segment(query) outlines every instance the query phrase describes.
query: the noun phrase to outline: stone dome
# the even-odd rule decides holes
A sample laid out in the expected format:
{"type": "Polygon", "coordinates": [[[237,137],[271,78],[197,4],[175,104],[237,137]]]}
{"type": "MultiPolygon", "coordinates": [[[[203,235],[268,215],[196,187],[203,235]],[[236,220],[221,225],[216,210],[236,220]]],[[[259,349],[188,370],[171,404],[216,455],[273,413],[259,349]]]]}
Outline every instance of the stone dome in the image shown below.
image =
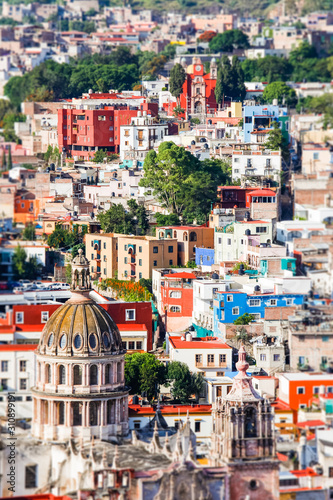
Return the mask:
{"type": "Polygon", "coordinates": [[[77,293],[73,293],[72,298],[54,312],[46,324],[43,330],[37,351],[40,354],[54,356],[71,356],[80,357],[109,356],[113,354],[120,354],[125,352],[122,345],[121,335],[116,324],[107,312],[99,305],[89,298],[77,293]]]}

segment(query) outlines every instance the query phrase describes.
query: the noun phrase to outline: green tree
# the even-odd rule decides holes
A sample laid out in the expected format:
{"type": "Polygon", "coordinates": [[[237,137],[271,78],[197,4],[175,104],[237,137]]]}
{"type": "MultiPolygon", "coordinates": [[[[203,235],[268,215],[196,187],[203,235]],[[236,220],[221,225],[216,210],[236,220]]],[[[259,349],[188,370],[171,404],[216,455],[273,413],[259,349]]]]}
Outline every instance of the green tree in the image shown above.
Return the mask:
{"type": "Polygon", "coordinates": [[[192,388],[196,398],[197,403],[206,385],[206,383],[202,373],[196,373],[192,374],[192,388]]]}
{"type": "Polygon", "coordinates": [[[235,49],[243,49],[249,47],[249,37],[240,30],[236,29],[232,29],[218,34],[209,41],[209,48],[211,53],[224,52],[231,52],[235,49]]]}
{"type": "Polygon", "coordinates": [[[156,213],[155,217],[156,219],[157,225],[158,227],[165,226],[175,226],[180,225],[180,220],[177,214],[168,214],[156,213]]]}
{"type": "Polygon", "coordinates": [[[72,259],[73,258],[75,258],[78,254],[78,250],[81,249],[83,250],[83,254],[85,254],[85,245],[84,243],[80,243],[78,244],[73,246],[71,250],[72,259]]]}
{"type": "Polygon", "coordinates": [[[217,103],[219,104],[223,103],[225,98],[230,98],[233,91],[234,81],[233,79],[234,77],[231,64],[227,55],[223,55],[221,59],[217,74],[217,78],[215,90],[215,95],[217,103]]]}
{"type": "Polygon", "coordinates": [[[309,105],[310,110],[324,115],[324,120],[323,125],[325,129],[333,127],[333,95],[330,93],[326,93],[321,96],[312,99],[309,105]]]}
{"type": "Polygon", "coordinates": [[[233,56],[232,63],[232,70],[234,81],[232,96],[234,99],[238,99],[242,101],[244,100],[246,93],[246,88],[244,82],[244,73],[240,62],[237,56],[233,56]]]}
{"type": "Polygon", "coordinates": [[[133,233],[133,217],[130,213],[125,211],[123,205],[119,204],[113,204],[108,210],[104,212],[100,212],[97,216],[97,218],[101,224],[101,229],[106,233],[112,233],[129,234],[133,233]]]}
{"type": "Polygon", "coordinates": [[[12,259],[13,265],[13,269],[15,277],[16,278],[24,279],[25,277],[26,265],[27,255],[25,249],[19,245],[15,248],[12,259]]]}
{"type": "Polygon", "coordinates": [[[171,93],[176,98],[179,106],[179,98],[180,96],[183,92],[183,85],[186,79],[186,74],[185,70],[182,66],[182,65],[178,63],[173,66],[173,67],[170,72],[169,85],[169,89],[171,93]]]}
{"type": "Polygon", "coordinates": [[[289,157],[289,152],[288,145],[286,140],[283,136],[281,131],[279,127],[279,123],[274,121],[273,124],[273,129],[269,132],[267,140],[265,144],[266,148],[270,149],[274,151],[281,149],[282,155],[286,161],[289,157]]]}
{"type": "Polygon", "coordinates": [[[176,361],[172,361],[168,366],[167,378],[172,382],[171,389],[171,394],[174,400],[184,403],[188,403],[189,400],[194,391],[193,390],[193,382],[191,374],[188,365],[185,363],[176,361]]]}
{"type": "Polygon", "coordinates": [[[251,322],[254,321],[255,318],[253,314],[245,313],[244,314],[238,317],[233,323],[236,325],[247,325],[251,322]]]}
{"type": "Polygon", "coordinates": [[[24,229],[22,235],[23,240],[32,241],[36,239],[36,235],[35,226],[34,224],[28,224],[24,229]]]}
{"type": "Polygon", "coordinates": [[[76,240],[78,239],[74,233],[63,228],[61,224],[56,224],[54,231],[49,235],[47,239],[47,243],[51,248],[60,249],[66,248],[70,247],[75,244],[76,240]]]}
{"type": "Polygon", "coordinates": [[[277,81],[267,85],[264,90],[263,94],[263,98],[265,102],[272,103],[274,99],[278,99],[277,100],[279,104],[286,104],[290,106],[295,106],[297,99],[295,90],[291,88],[283,82],[277,81]]]}
{"type": "Polygon", "coordinates": [[[144,205],[139,205],[134,199],[130,199],[127,203],[130,211],[129,213],[132,219],[132,223],[135,233],[139,232],[139,234],[144,234],[148,231],[149,227],[149,220],[147,212],[144,205]]]}
{"type": "Polygon", "coordinates": [[[133,353],[133,354],[125,356],[125,380],[127,386],[131,387],[130,394],[141,394],[146,393],[148,401],[152,401],[156,397],[159,385],[164,384],[166,379],[166,372],[165,367],[153,354],[147,353],[133,353]]]}
{"type": "Polygon", "coordinates": [[[140,180],[140,185],[153,189],[153,193],[167,210],[178,217],[181,215],[188,221],[196,219],[204,220],[211,207],[211,203],[216,201],[216,190],[218,185],[230,184],[230,167],[227,163],[220,160],[206,160],[201,162],[189,152],[171,142],[164,142],[159,146],[158,153],[152,150],[147,154],[144,164],[144,177],[140,180]]]}

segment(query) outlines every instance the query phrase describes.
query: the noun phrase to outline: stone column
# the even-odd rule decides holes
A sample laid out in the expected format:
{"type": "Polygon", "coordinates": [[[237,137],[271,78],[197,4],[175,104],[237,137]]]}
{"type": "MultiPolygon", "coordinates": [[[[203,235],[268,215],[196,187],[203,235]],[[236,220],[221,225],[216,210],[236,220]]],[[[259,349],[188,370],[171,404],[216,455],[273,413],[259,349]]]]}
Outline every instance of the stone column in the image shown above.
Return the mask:
{"type": "Polygon", "coordinates": [[[67,427],[71,427],[72,426],[71,415],[71,402],[69,401],[65,403],[66,417],[66,425],[67,427]]]}
{"type": "Polygon", "coordinates": [[[87,402],[83,401],[82,404],[82,426],[85,427],[87,426],[87,414],[86,410],[87,402]]]}

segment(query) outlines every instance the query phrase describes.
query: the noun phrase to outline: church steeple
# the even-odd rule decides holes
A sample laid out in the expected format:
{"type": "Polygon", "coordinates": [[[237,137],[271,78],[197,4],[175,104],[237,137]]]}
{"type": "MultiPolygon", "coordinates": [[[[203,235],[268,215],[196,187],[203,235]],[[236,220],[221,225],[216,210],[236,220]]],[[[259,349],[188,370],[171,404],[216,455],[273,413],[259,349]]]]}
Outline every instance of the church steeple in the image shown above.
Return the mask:
{"type": "Polygon", "coordinates": [[[213,455],[216,463],[237,460],[267,459],[275,457],[274,432],[274,414],[269,402],[265,400],[253,389],[251,377],[247,375],[246,371],[249,367],[246,358],[246,353],[244,346],[240,347],[238,361],[236,365],[238,372],[233,381],[233,386],[227,396],[217,399],[213,413],[214,425],[213,448],[213,455]]]}

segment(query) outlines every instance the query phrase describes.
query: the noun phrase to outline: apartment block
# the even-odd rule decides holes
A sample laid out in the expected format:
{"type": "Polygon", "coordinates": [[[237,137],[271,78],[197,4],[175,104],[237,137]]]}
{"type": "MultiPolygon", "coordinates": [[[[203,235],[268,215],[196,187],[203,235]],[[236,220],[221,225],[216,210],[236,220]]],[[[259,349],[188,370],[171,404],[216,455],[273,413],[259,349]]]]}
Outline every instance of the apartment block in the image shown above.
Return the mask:
{"type": "Polygon", "coordinates": [[[99,277],[103,279],[116,277],[117,267],[118,235],[114,234],[104,234],[94,233],[92,234],[86,234],[85,238],[86,250],[86,257],[90,262],[90,271],[93,278],[99,277]]]}

